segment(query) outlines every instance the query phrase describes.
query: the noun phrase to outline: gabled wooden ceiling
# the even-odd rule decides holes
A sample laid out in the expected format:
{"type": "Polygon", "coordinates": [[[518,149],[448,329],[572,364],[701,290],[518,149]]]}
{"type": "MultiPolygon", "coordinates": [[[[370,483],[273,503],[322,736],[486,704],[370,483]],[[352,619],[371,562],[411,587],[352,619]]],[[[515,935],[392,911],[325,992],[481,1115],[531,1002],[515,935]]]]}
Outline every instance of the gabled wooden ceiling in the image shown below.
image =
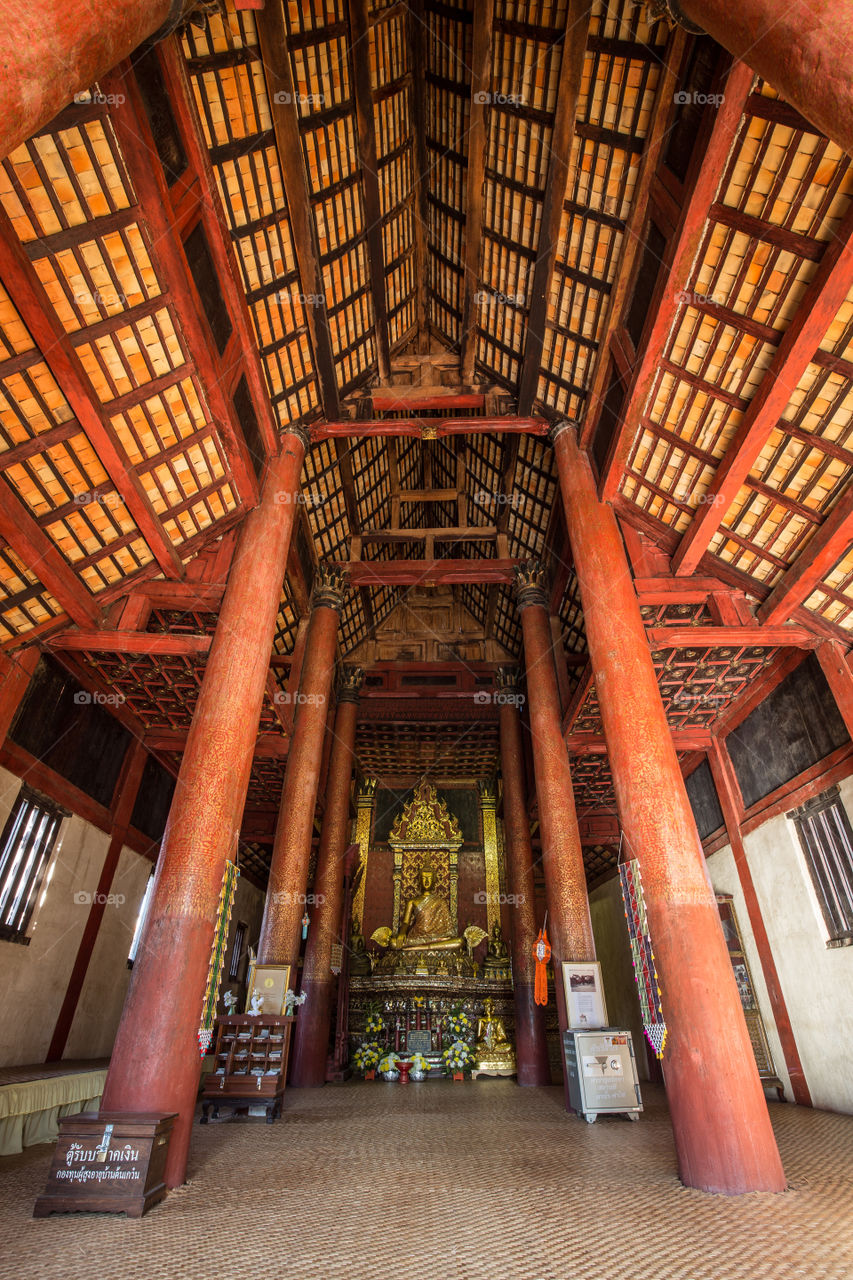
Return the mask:
{"type": "MultiPolygon", "coordinates": [[[[573,418],[622,524],[672,726],[687,753],[758,675],[825,637],[847,644],[853,623],[853,337],[853,178],[849,157],[711,41],[670,29],[633,0],[551,3],[319,0],[238,11],[230,0],[106,78],[0,166],[0,637],[7,646],[49,641],[81,677],[125,696],[123,716],[175,768],[227,575],[234,526],[256,501],[264,463],[280,429],[299,421],[317,435],[305,465],[299,522],[282,599],[252,795],[269,805],[280,779],[289,728],[274,695],[285,687],[318,558],[375,565],[383,584],[363,575],[341,618],[341,657],[359,651],[407,592],[387,566],[448,559],[483,561],[482,579],[453,587],[458,602],[484,631],[484,660],[520,653],[518,615],[500,564],[533,556],[548,562],[564,652],[565,729],[582,806],[609,794],[579,603],[544,423],[573,418]],[[392,420],[408,434],[358,436],[360,423],[392,420]],[[538,431],[502,431],[507,416],[538,420],[538,431]],[[441,435],[446,419],[490,429],[441,435]]],[[[388,753],[395,738],[364,730],[388,753]]]]}

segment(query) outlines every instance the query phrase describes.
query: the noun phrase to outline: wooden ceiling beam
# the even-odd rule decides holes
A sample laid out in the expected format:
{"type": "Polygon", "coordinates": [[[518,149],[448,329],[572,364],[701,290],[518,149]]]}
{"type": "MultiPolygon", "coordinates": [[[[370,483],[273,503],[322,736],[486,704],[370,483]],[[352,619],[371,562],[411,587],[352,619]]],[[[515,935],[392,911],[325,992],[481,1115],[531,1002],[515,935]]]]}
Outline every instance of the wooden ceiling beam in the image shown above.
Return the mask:
{"type": "Polygon", "coordinates": [[[473,36],[466,192],[465,244],[460,352],[460,363],[463,383],[471,381],[474,375],[477,345],[477,294],[480,288],[480,263],[484,218],[484,193],[487,139],[486,108],[491,95],[495,4],[495,0],[473,0],[473,36]]]}
{"type": "Polygon", "coordinates": [[[477,418],[420,419],[416,417],[406,419],[334,420],[313,424],[308,428],[312,443],[331,438],[359,438],[373,436],[399,436],[429,440],[457,434],[499,433],[504,434],[520,433],[543,437],[548,436],[549,422],[537,417],[499,416],[489,416],[477,418]]]}
{"type": "MultiPolygon", "coordinates": [[[[419,354],[425,357],[429,351],[430,340],[429,327],[429,177],[430,169],[426,143],[427,129],[424,102],[425,95],[416,82],[411,92],[414,179],[412,197],[413,234],[417,275],[417,346],[419,354]]],[[[424,11],[424,0],[409,0],[407,7],[407,34],[410,64],[414,75],[419,78],[425,74],[428,66],[427,27],[424,11]]],[[[457,361],[455,354],[444,353],[446,358],[457,361]]],[[[392,366],[398,363],[395,359],[392,366]]]]}
{"type": "MultiPolygon", "coordinates": [[[[112,424],[99,404],[74,347],[24,249],[5,210],[0,207],[0,277],[16,309],[97,455],[100,462],[164,573],[173,578],[184,577],[184,565],[155,513],[141,482],[119,442],[112,424]]],[[[139,398],[144,399],[144,388],[140,388],[139,398]]]]}
{"type": "MultiPolygon", "coordinates": [[[[638,426],[657,377],[660,358],[682,305],[680,295],[685,290],[706,230],[708,210],[716,198],[719,185],[740,127],[745,107],[754,79],[752,69],[735,61],[717,90],[723,97],[721,105],[715,108],[707,146],[697,150],[691,175],[684,193],[680,223],[668,247],[650,310],[653,317],[642,352],[636,363],[623,406],[622,415],[600,482],[600,497],[609,502],[617,494],[638,426]]],[[[584,431],[584,444],[590,444],[591,435],[584,431]]],[[[600,396],[604,396],[607,386],[602,382],[600,396]]]]}
{"type": "Polygon", "coordinates": [[[603,340],[596,356],[587,404],[588,409],[581,433],[581,443],[586,447],[592,439],[606,391],[610,371],[614,339],[619,329],[634,283],[636,269],[643,245],[643,231],[649,215],[649,199],[652,186],[669,134],[670,124],[675,108],[674,95],[676,91],[688,40],[687,32],[675,26],[670,32],[657,86],[650,124],[632,198],[630,211],[625,225],[622,250],[608,300],[603,340]]]}
{"type": "Polygon", "coordinates": [[[335,562],[335,568],[348,571],[350,584],[354,587],[373,586],[443,585],[457,583],[512,583],[517,560],[443,558],[438,560],[400,560],[335,562]]]}
{"type": "Polygon", "coordinates": [[[81,629],[63,631],[45,642],[45,647],[54,652],[109,652],[156,656],[191,656],[208,654],[213,636],[206,634],[179,634],[135,631],[131,630],[113,630],[81,629]]]}
{"type": "Polygon", "coordinates": [[[374,329],[378,376],[384,382],[390,375],[390,353],[382,217],[378,173],[373,92],[371,80],[370,27],[368,12],[368,0],[348,0],[351,62],[358,133],[358,147],[366,226],[367,255],[374,311],[374,329]]]}
{"type": "MultiPolygon", "coordinates": [[[[497,526],[480,526],[450,527],[436,526],[436,527],[412,529],[392,529],[362,530],[360,535],[362,542],[381,543],[406,542],[419,542],[432,539],[439,541],[492,541],[497,535],[497,526]]],[[[455,501],[457,491],[453,492],[455,501]]]]}
{"type": "Polygon", "coordinates": [[[589,0],[569,0],[562,51],[549,162],[540,220],[540,233],[530,289],[526,336],[518,389],[518,414],[525,415],[530,413],[536,400],[550,296],[565,201],[570,177],[570,156],[588,38],[591,5],[589,0]]]}
{"type": "MultiPolygon", "coordinates": [[[[567,734],[565,738],[566,747],[570,755],[576,756],[593,755],[607,755],[607,744],[603,735],[583,732],[567,734]]],[[[711,730],[695,729],[671,730],[672,741],[676,751],[706,751],[711,745],[712,737],[711,730]]]]}
{"type": "Polygon", "coordinates": [[[849,292],[853,263],[853,210],[851,206],[833,239],[828,242],[820,262],[760,384],[717,467],[712,481],[690,524],[683,534],[672,560],[673,572],[680,577],[692,573],[705,553],[760,455],[772,431],[776,428],[798,385],[849,292]]]}
{"type": "Polygon", "coordinates": [[[761,624],[784,623],[794,610],[808,598],[853,543],[853,484],[849,484],[839,500],[794,562],[775,587],[769,597],[759,608],[757,616],[761,624]]]}
{"type": "MultiPolygon", "coordinates": [[[[506,539],[512,497],[516,479],[520,437],[516,434],[507,437],[503,444],[502,462],[499,486],[499,494],[504,500],[500,505],[496,519],[496,534],[506,539]]],[[[500,584],[491,584],[488,588],[484,629],[485,636],[489,639],[493,637],[500,592],[500,584]]],[[[499,555],[504,548],[496,548],[499,555]]]]}
{"type": "Polygon", "coordinates": [[[820,643],[820,638],[805,627],[788,625],[778,626],[688,626],[681,627],[665,626],[648,628],[647,635],[652,650],[690,648],[747,647],[813,649],[820,643]]]}
{"type": "Polygon", "coordinates": [[[292,77],[287,33],[281,0],[272,0],[254,14],[258,34],[267,89],[302,294],[320,301],[304,308],[312,346],[321,401],[325,415],[329,420],[341,416],[337,377],[322,271],[320,266],[309,184],[305,168],[298,113],[297,94],[292,77]]]}
{"type": "MultiPolygon", "coordinates": [[[[185,749],[188,731],[180,730],[153,730],[145,733],[142,742],[145,748],[153,752],[175,752],[182,753],[185,749]]],[[[256,741],[253,754],[255,758],[278,759],[286,758],[289,747],[288,739],[285,735],[269,734],[260,734],[256,741]]]]}

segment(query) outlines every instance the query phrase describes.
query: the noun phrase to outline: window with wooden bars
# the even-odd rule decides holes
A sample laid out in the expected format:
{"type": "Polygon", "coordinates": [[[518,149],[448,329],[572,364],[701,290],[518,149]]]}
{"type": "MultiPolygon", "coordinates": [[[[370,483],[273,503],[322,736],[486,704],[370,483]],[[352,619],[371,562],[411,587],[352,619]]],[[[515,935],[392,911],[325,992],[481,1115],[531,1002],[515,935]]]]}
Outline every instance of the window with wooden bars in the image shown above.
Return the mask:
{"type": "Polygon", "coordinates": [[[24,786],[19,793],[0,838],[0,939],[29,944],[27,930],[38,902],[63,818],[68,815],[67,811],[24,786]]]}
{"type": "Polygon", "coordinates": [[[794,821],[829,935],[827,946],[853,945],[853,832],[846,810],[841,802],[838,787],[832,787],[787,815],[794,821]]]}

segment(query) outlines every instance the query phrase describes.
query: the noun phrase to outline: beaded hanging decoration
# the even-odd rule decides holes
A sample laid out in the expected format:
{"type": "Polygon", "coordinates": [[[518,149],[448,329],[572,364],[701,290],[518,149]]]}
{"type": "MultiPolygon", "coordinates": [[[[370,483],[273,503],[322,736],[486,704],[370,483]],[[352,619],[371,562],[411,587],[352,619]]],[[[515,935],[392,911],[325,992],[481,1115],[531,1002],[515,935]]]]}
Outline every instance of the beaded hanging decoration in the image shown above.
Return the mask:
{"type": "Polygon", "coordinates": [[[634,967],[645,1033],[658,1058],[663,1058],[667,1030],[661,1005],[660,993],[649,932],[639,865],[636,858],[622,863],[619,867],[620,879],[634,967]]]}
{"type": "Polygon", "coordinates": [[[206,990],[204,998],[201,1022],[198,1033],[199,1053],[203,1058],[211,1042],[224,963],[225,951],[237,880],[240,874],[239,869],[233,862],[226,861],[219,901],[206,990]]]}

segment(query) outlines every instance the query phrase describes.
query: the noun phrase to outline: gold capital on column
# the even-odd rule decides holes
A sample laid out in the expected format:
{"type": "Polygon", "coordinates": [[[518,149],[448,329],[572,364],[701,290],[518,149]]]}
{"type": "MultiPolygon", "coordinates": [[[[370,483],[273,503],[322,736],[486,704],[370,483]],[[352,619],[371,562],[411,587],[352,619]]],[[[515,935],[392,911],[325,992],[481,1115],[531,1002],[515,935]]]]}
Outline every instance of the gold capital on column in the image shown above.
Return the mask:
{"type": "Polygon", "coordinates": [[[519,667],[515,665],[500,666],[495,674],[494,681],[495,686],[500,693],[507,695],[501,700],[520,706],[523,698],[515,698],[511,695],[520,694],[521,680],[521,672],[519,667]]]}
{"type": "Polygon", "coordinates": [[[530,559],[515,566],[514,573],[515,580],[514,586],[518,608],[522,610],[533,605],[539,605],[547,609],[548,605],[548,582],[546,570],[541,561],[530,559]]]}
{"type": "Polygon", "coordinates": [[[325,607],[335,609],[338,613],[342,612],[344,604],[348,591],[348,575],[346,571],[328,562],[321,562],[318,566],[316,571],[312,596],[312,608],[325,607]]]}
{"type": "Polygon", "coordinates": [[[671,27],[680,26],[687,32],[694,35],[705,35],[704,29],[687,17],[682,10],[678,0],[646,0],[646,4],[652,19],[663,19],[671,27]]]}
{"type": "Polygon", "coordinates": [[[365,672],[359,666],[343,666],[339,679],[338,692],[338,703],[347,702],[358,702],[365,672]]]}

